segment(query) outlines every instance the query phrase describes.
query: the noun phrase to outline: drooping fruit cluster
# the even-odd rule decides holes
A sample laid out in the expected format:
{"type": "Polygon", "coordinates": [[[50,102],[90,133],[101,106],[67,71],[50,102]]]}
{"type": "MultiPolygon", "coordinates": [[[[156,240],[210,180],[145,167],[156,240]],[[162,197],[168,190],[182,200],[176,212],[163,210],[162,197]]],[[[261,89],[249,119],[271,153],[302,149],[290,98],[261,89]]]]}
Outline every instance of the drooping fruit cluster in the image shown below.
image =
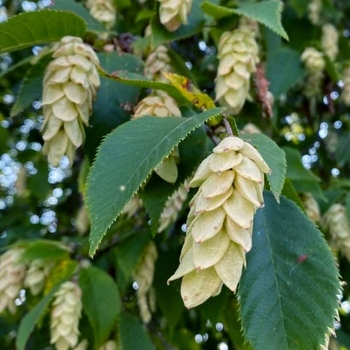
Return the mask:
{"type": "Polygon", "coordinates": [[[324,230],[330,233],[331,242],[330,243],[333,248],[339,251],[350,261],[350,223],[347,217],[345,207],[342,205],[337,203],[332,205],[327,211],[322,218],[322,226],[324,230]]]}
{"type": "MultiPolygon", "coordinates": [[[[135,109],[135,112],[133,116],[133,119],[148,115],[149,116],[163,117],[174,116],[181,117],[181,112],[178,107],[175,100],[167,94],[159,91],[155,94],[149,96],[141,100],[135,109]]],[[[163,179],[168,182],[173,183],[176,181],[178,175],[177,164],[179,157],[179,152],[177,146],[171,153],[168,157],[164,158],[160,164],[155,168],[155,172],[163,179]]]]}
{"type": "Polygon", "coordinates": [[[232,113],[238,115],[249,95],[250,83],[251,74],[256,71],[256,65],[259,61],[258,52],[258,48],[253,32],[247,27],[242,26],[231,32],[224,32],[221,36],[219,41],[218,50],[219,65],[216,80],[216,84],[215,88],[216,98],[222,105],[230,107],[232,113]]]}
{"type": "Polygon", "coordinates": [[[304,205],[306,214],[307,214],[310,219],[315,222],[319,222],[321,218],[319,205],[311,193],[303,193],[302,197],[302,201],[304,205]]]}
{"type": "Polygon", "coordinates": [[[160,22],[170,31],[174,31],[180,27],[180,25],[188,23],[187,18],[191,10],[193,0],[158,0],[160,3],[159,12],[160,18],[160,22]]]}
{"type": "Polygon", "coordinates": [[[176,220],[185,200],[187,199],[188,193],[187,186],[188,188],[188,181],[186,180],[172,195],[167,201],[161,214],[159,224],[158,233],[164,230],[172,223],[176,220]]]}
{"type": "Polygon", "coordinates": [[[342,82],[343,80],[343,87],[340,98],[346,106],[350,106],[350,67],[346,67],[343,71],[342,82]]]}
{"type": "Polygon", "coordinates": [[[169,56],[167,47],[163,45],[159,45],[154,51],[150,53],[146,60],[145,64],[144,73],[147,78],[151,80],[159,81],[164,82],[168,81],[162,73],[165,72],[172,72],[173,70],[171,64],[171,60],[169,56]]]}
{"type": "Polygon", "coordinates": [[[251,249],[253,220],[256,209],[261,208],[264,204],[262,192],[264,185],[264,173],[269,173],[270,169],[256,149],[248,143],[237,137],[232,136],[224,139],[213,149],[213,153],[202,162],[189,185],[200,188],[190,203],[191,208],[187,220],[187,232],[180,258],[180,264],[174,275],[169,278],[169,282],[182,277],[181,293],[185,306],[189,308],[199,305],[212,296],[219,294],[224,283],[230,290],[235,291],[241,277],[242,269],[245,264],[245,254],[251,249]]]}
{"type": "Polygon", "coordinates": [[[16,312],[16,307],[15,300],[18,296],[20,291],[23,286],[23,281],[25,276],[26,266],[21,261],[21,257],[23,253],[23,249],[17,248],[10,249],[0,256],[0,313],[7,309],[9,312],[14,313],[16,312]]]}
{"type": "Polygon", "coordinates": [[[62,38],[58,46],[53,55],[54,60],[49,64],[43,80],[43,96],[42,103],[43,107],[44,121],[42,130],[45,143],[43,150],[44,154],[48,155],[49,162],[54,166],[58,166],[63,155],[67,155],[72,165],[76,148],[81,146],[84,141],[85,137],[84,125],[89,126],[89,117],[92,111],[92,102],[95,98],[97,89],[100,85],[100,81],[97,69],[99,62],[98,58],[90,46],[83,43],[82,39],[75,37],[68,36],[62,38]]]}
{"type": "Polygon", "coordinates": [[[337,30],[332,24],[329,23],[322,26],[322,31],[321,46],[325,54],[329,57],[331,61],[335,60],[338,54],[338,42],[339,34],[337,30]]]}
{"type": "Polygon", "coordinates": [[[80,287],[73,282],[67,281],[61,285],[59,289],[55,294],[52,306],[50,327],[51,333],[51,344],[54,344],[57,350],[67,350],[75,347],[78,343],[79,332],[78,328],[81,315],[82,307],[81,297],[82,293],[80,287]]]}
{"type": "Polygon", "coordinates": [[[43,290],[46,278],[49,274],[52,268],[53,268],[53,264],[41,259],[35,259],[30,262],[24,281],[24,287],[29,288],[29,289],[33,295],[37,295],[43,290]]]}
{"type": "Polygon", "coordinates": [[[308,5],[307,10],[308,8],[308,17],[312,24],[317,25],[320,23],[320,16],[322,8],[322,1],[320,0],[311,0],[308,5]]]}
{"type": "Polygon", "coordinates": [[[307,97],[314,97],[320,94],[321,91],[322,81],[324,77],[323,71],[325,67],[325,61],[322,53],[316,49],[312,47],[307,47],[302,54],[301,59],[304,62],[308,75],[304,88],[304,92],[307,97]]]}
{"type": "Polygon", "coordinates": [[[153,281],[155,265],[155,262],[157,258],[157,250],[155,245],[152,240],[145,248],[140,257],[136,266],[133,276],[138,285],[137,294],[137,298],[141,317],[144,323],[148,323],[151,319],[152,315],[151,313],[152,309],[152,303],[148,296],[153,281]]]}
{"type": "Polygon", "coordinates": [[[116,19],[116,10],[115,5],[113,0],[87,0],[86,5],[90,11],[91,16],[98,20],[100,22],[105,25],[106,28],[111,28],[114,26],[116,19]]]}

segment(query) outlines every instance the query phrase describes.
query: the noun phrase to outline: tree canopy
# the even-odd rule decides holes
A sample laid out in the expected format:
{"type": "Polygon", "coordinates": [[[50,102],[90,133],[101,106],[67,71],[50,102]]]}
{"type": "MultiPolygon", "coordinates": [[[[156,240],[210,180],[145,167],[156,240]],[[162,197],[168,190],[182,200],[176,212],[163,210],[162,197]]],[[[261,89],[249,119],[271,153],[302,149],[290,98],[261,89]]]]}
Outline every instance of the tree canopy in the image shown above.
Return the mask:
{"type": "Polygon", "coordinates": [[[195,349],[288,350],[350,349],[349,293],[350,241],[350,22],[350,2],[338,0],[287,1],[271,0],[157,0],[17,1],[0,1],[0,251],[0,349],[115,350],[195,349]]]}

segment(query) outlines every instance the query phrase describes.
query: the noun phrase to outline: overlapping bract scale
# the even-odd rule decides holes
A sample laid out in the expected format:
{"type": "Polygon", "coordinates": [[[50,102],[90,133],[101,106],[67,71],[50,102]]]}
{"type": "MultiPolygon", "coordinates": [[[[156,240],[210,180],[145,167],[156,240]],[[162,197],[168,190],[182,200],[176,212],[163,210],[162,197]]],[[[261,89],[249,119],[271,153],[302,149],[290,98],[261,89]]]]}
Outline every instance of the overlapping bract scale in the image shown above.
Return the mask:
{"type": "Polygon", "coordinates": [[[90,46],[83,43],[82,38],[66,36],[62,38],[58,46],[53,55],[54,60],[48,65],[43,81],[43,93],[42,100],[44,119],[42,130],[45,143],[42,151],[48,156],[48,160],[53,166],[58,166],[63,154],[68,157],[71,165],[74,159],[75,149],[83,144],[85,138],[84,125],[89,126],[89,117],[92,111],[92,102],[96,95],[96,91],[100,85],[100,81],[97,69],[99,62],[98,58],[90,46]]]}
{"type": "Polygon", "coordinates": [[[231,136],[221,141],[214,149],[212,154],[202,162],[190,183],[190,187],[199,187],[198,191],[189,204],[191,208],[187,220],[187,232],[180,258],[180,264],[174,275],[169,278],[170,281],[183,277],[181,288],[181,293],[184,303],[187,308],[198,306],[209,298],[220,293],[223,283],[231,290],[235,291],[239,282],[242,270],[246,263],[245,255],[252,247],[252,228],[255,211],[263,206],[263,199],[264,173],[270,173],[270,169],[259,153],[254,147],[237,137],[231,136]]]}

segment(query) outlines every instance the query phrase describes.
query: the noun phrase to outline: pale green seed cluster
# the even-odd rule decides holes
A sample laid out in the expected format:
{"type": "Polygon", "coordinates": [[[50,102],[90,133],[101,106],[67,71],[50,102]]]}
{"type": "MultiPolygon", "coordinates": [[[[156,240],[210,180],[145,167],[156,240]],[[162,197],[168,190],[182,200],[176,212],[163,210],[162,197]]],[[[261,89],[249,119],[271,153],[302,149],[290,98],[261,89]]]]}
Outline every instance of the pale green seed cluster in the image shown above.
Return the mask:
{"type": "Polygon", "coordinates": [[[67,281],[61,285],[59,289],[55,294],[52,306],[50,327],[51,335],[51,339],[50,343],[55,345],[57,350],[68,350],[75,347],[78,343],[79,333],[78,327],[82,309],[82,303],[81,299],[82,293],[80,287],[76,284],[70,281],[67,281]]]}
{"type": "Polygon", "coordinates": [[[179,28],[183,24],[187,24],[188,20],[187,19],[192,7],[193,0],[158,0],[160,3],[159,11],[160,21],[169,31],[174,31],[179,28]]]}
{"type": "Polygon", "coordinates": [[[232,136],[224,139],[213,149],[213,153],[202,162],[189,185],[200,189],[190,202],[191,209],[187,219],[187,232],[180,258],[180,265],[169,281],[183,277],[181,285],[181,295],[186,307],[191,308],[199,305],[211,297],[220,293],[223,283],[233,292],[237,288],[245,262],[245,254],[251,249],[253,220],[256,209],[261,208],[264,204],[262,192],[264,185],[264,173],[269,173],[270,169],[256,149],[248,143],[237,137],[232,136]]]}
{"type": "Polygon", "coordinates": [[[43,98],[42,100],[44,119],[42,130],[45,143],[43,151],[48,157],[49,162],[54,166],[58,166],[63,155],[68,156],[71,165],[74,159],[75,149],[83,144],[85,137],[84,125],[89,126],[89,118],[92,112],[92,103],[95,98],[97,90],[100,84],[100,79],[97,70],[99,63],[98,58],[90,46],[84,44],[80,38],[67,36],[62,38],[58,46],[53,55],[54,60],[50,62],[46,71],[43,82],[43,98]]]}
{"type": "Polygon", "coordinates": [[[241,110],[245,102],[249,96],[251,74],[256,71],[256,65],[259,61],[258,52],[258,47],[255,38],[255,33],[246,26],[243,26],[231,32],[224,32],[220,38],[218,48],[218,55],[219,63],[215,88],[216,98],[223,106],[228,106],[233,114],[238,114],[241,110]]]}

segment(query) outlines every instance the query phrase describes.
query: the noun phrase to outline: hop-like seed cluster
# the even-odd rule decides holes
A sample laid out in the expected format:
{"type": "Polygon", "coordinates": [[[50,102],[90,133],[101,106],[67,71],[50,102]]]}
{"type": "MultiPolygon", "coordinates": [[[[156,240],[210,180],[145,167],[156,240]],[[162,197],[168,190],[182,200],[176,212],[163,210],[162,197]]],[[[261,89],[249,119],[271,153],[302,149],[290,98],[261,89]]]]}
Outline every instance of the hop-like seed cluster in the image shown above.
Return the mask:
{"type": "Polygon", "coordinates": [[[231,32],[224,32],[221,36],[219,41],[218,50],[219,65],[216,80],[216,84],[215,88],[216,98],[222,105],[229,106],[234,114],[238,114],[242,108],[246,100],[249,96],[250,82],[251,73],[255,72],[257,63],[259,62],[258,51],[258,47],[254,37],[254,33],[247,27],[241,27],[231,32]]]}
{"type": "Polygon", "coordinates": [[[157,81],[167,82],[167,80],[162,73],[165,72],[172,72],[173,70],[171,64],[171,60],[169,56],[167,47],[163,45],[159,45],[154,51],[150,53],[146,60],[144,70],[145,76],[149,79],[157,81]]]}
{"type": "Polygon", "coordinates": [[[24,279],[24,287],[29,288],[29,289],[33,295],[37,295],[44,289],[45,279],[49,274],[53,266],[53,264],[41,259],[35,259],[30,263],[24,279]]]}
{"type": "Polygon", "coordinates": [[[76,147],[81,146],[85,138],[84,125],[89,126],[89,117],[92,111],[92,103],[96,94],[96,90],[100,84],[99,76],[96,68],[99,63],[98,59],[91,47],[83,43],[80,38],[67,36],[62,38],[57,49],[53,55],[54,60],[49,64],[43,80],[43,100],[42,100],[44,119],[43,128],[43,138],[45,142],[43,152],[48,155],[49,162],[54,166],[58,166],[62,156],[66,155],[72,164],[76,147]]]}
{"type": "Polygon", "coordinates": [[[325,67],[325,61],[322,53],[314,48],[312,47],[308,47],[303,51],[301,58],[304,63],[308,73],[308,77],[304,86],[304,92],[307,97],[313,97],[319,95],[321,91],[321,88],[324,75],[323,76],[323,71],[325,67]]]}
{"type": "Polygon", "coordinates": [[[245,264],[245,253],[251,249],[253,219],[256,209],[264,205],[262,192],[264,185],[264,173],[269,173],[270,169],[256,149],[248,143],[237,137],[232,136],[224,139],[213,149],[213,153],[202,162],[190,183],[190,187],[201,187],[190,203],[191,208],[187,220],[187,232],[180,258],[180,264],[174,275],[170,277],[169,281],[183,277],[181,287],[181,293],[185,306],[189,308],[199,305],[212,296],[219,294],[224,283],[230,290],[235,291],[241,277],[242,269],[245,264]]]}
{"type": "Polygon", "coordinates": [[[111,340],[108,341],[103,345],[98,349],[100,350],[118,350],[118,346],[116,342],[117,341],[111,340]]]}
{"type": "MultiPolygon", "coordinates": [[[[133,118],[138,118],[146,115],[151,116],[161,117],[176,116],[181,117],[181,112],[178,107],[175,100],[167,94],[163,92],[159,92],[147,97],[140,101],[138,105],[136,106],[135,111],[133,118]]],[[[168,182],[173,183],[176,181],[178,175],[177,164],[179,157],[179,152],[177,146],[169,156],[163,159],[160,165],[158,165],[155,171],[161,178],[168,182]]]]}
{"type": "Polygon", "coordinates": [[[157,250],[155,245],[152,240],[146,247],[142,253],[134,271],[133,276],[138,285],[137,296],[140,313],[142,319],[144,323],[148,323],[151,319],[151,311],[149,306],[148,301],[147,295],[152,285],[154,275],[155,263],[157,256],[157,250]]]}
{"type": "Polygon", "coordinates": [[[50,328],[51,330],[51,344],[54,344],[57,350],[67,350],[76,346],[78,342],[79,331],[78,328],[82,307],[81,296],[82,292],[79,286],[72,282],[69,281],[62,284],[57,292],[56,292],[52,307],[50,328]]]}
{"type": "Polygon", "coordinates": [[[158,233],[163,231],[172,223],[176,220],[179,213],[188,195],[188,191],[187,189],[188,185],[188,181],[185,181],[172,195],[167,201],[161,215],[159,224],[158,233]]]}
{"type": "Polygon", "coordinates": [[[88,0],[86,3],[87,8],[90,10],[90,14],[96,19],[100,22],[104,24],[106,28],[110,28],[114,26],[116,19],[116,9],[113,0],[88,0]]]}
{"type": "Polygon", "coordinates": [[[333,25],[328,23],[322,26],[322,32],[321,45],[324,52],[330,59],[331,61],[335,60],[338,54],[338,42],[339,34],[337,30],[333,25]]]}
{"type": "Polygon", "coordinates": [[[321,52],[316,49],[312,47],[307,47],[302,54],[301,58],[305,65],[305,66],[309,72],[319,72],[324,70],[325,66],[325,61],[321,52]]]}
{"type": "Polygon", "coordinates": [[[350,106],[350,67],[348,67],[343,70],[343,75],[342,79],[343,83],[343,86],[340,98],[346,106],[350,106]]]}
{"type": "Polygon", "coordinates": [[[23,286],[23,281],[25,276],[26,266],[21,261],[21,257],[24,251],[23,249],[17,248],[13,248],[8,250],[0,256],[0,314],[6,309],[12,313],[15,313],[16,309],[15,299],[16,299],[20,291],[23,286]]]}
{"type": "Polygon", "coordinates": [[[315,222],[319,222],[321,218],[319,205],[318,204],[314,197],[313,197],[311,193],[304,193],[302,196],[302,201],[304,205],[306,213],[311,220],[315,222]]]}
{"type": "Polygon", "coordinates": [[[193,0],[158,0],[160,3],[159,12],[160,18],[160,22],[170,31],[174,31],[180,27],[180,25],[188,23],[187,18],[191,10],[193,0]]]}
{"type": "Polygon", "coordinates": [[[317,25],[320,23],[320,16],[322,8],[322,4],[321,0],[312,0],[308,5],[307,10],[308,8],[308,17],[312,24],[317,25]]]}
{"type": "Polygon", "coordinates": [[[323,215],[321,224],[324,230],[329,232],[331,237],[331,245],[334,249],[339,250],[350,262],[350,223],[346,215],[346,210],[344,206],[340,204],[336,203],[336,204],[331,205],[327,212],[323,215]]]}

